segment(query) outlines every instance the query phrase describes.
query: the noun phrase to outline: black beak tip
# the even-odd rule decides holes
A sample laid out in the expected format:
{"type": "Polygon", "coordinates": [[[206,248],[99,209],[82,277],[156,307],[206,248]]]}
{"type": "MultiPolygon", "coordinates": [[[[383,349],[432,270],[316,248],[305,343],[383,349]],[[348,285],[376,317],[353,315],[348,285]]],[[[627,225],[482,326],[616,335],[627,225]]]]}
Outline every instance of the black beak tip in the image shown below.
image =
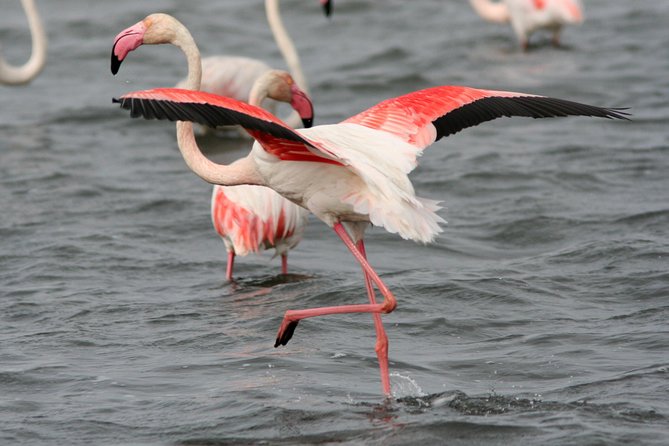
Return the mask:
{"type": "Polygon", "coordinates": [[[311,128],[313,124],[313,117],[309,118],[302,118],[303,127],[306,128],[311,128]]]}
{"type": "Polygon", "coordinates": [[[119,60],[112,50],[111,59],[111,71],[113,75],[116,75],[118,72],[122,62],[122,60],[119,60]]]}

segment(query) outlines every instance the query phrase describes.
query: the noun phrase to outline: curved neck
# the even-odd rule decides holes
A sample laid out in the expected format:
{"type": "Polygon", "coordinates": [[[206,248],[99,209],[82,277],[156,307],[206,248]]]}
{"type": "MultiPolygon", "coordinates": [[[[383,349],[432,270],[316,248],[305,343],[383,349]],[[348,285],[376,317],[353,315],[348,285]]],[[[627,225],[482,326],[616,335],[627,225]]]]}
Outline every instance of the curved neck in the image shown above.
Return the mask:
{"type": "Polygon", "coordinates": [[[493,2],[492,0],[470,0],[470,3],[475,11],[485,20],[492,22],[503,23],[508,22],[510,19],[508,8],[504,1],[493,2]]]}
{"type": "Polygon", "coordinates": [[[262,104],[266,98],[267,99],[269,94],[268,77],[266,76],[261,76],[254,82],[249,94],[248,103],[251,105],[258,107],[262,107],[262,104]]]}
{"type": "Polygon", "coordinates": [[[186,81],[182,88],[193,90],[200,90],[202,77],[202,68],[200,52],[198,47],[193,37],[186,27],[178,21],[174,20],[173,30],[174,34],[169,42],[181,49],[186,57],[188,70],[186,81]]]}
{"type": "MultiPolygon", "coordinates": [[[[215,163],[205,156],[199,147],[195,138],[192,122],[178,121],[176,125],[176,130],[178,146],[183,158],[190,169],[208,183],[228,186],[244,184],[261,184],[261,180],[250,157],[243,158],[230,165],[226,165],[215,163]]],[[[174,29],[175,33],[170,42],[181,49],[186,56],[188,64],[188,74],[184,89],[199,90],[202,76],[202,70],[200,52],[190,32],[182,24],[177,23],[174,29]]]]}
{"type": "Polygon", "coordinates": [[[299,57],[294,45],[285,28],[281,19],[279,8],[279,0],[265,0],[265,7],[267,19],[271,30],[278,47],[288,67],[291,74],[300,88],[308,94],[309,93],[307,83],[303,73],[299,57]]]}
{"type": "Polygon", "coordinates": [[[27,83],[34,79],[44,66],[46,59],[47,39],[38,13],[33,0],[22,0],[23,8],[27,17],[31,35],[32,45],[31,55],[28,61],[24,65],[17,67],[12,66],[8,64],[0,57],[0,83],[12,85],[18,85],[27,83]]]}
{"type": "Polygon", "coordinates": [[[180,151],[189,168],[202,179],[209,183],[227,186],[242,185],[242,184],[265,185],[260,177],[253,161],[250,157],[241,158],[230,165],[226,165],[215,163],[206,157],[198,146],[194,135],[192,123],[179,121],[176,125],[177,133],[177,140],[180,151]]]}

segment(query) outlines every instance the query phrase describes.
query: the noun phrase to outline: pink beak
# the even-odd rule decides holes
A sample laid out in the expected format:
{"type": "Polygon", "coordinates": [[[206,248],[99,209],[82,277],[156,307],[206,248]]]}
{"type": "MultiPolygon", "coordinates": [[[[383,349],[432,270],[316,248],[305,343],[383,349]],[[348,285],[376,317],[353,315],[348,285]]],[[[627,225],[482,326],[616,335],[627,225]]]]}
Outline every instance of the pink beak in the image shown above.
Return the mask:
{"type": "Polygon", "coordinates": [[[130,51],[133,51],[143,43],[143,39],[146,28],[143,22],[138,22],[138,23],[124,30],[117,35],[114,42],[111,54],[111,70],[114,75],[117,73],[122,62],[130,51]]]}
{"type": "Polygon", "coordinates": [[[310,128],[313,124],[314,113],[313,112],[313,105],[308,95],[297,86],[294,82],[291,86],[291,92],[292,98],[290,103],[293,109],[298,112],[299,115],[305,128],[310,128]]]}

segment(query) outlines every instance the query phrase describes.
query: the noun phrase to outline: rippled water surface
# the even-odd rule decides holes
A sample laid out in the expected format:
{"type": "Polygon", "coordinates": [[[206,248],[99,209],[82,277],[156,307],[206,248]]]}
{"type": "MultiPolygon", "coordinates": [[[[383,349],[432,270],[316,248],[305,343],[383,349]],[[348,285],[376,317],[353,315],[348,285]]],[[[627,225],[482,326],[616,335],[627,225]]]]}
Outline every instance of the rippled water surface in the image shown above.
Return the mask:
{"type": "MultiPolygon", "coordinates": [[[[575,118],[555,120],[500,119],[439,141],[426,151],[412,178],[419,195],[444,201],[442,215],[449,223],[433,245],[421,246],[373,228],[366,239],[370,260],[400,301],[397,310],[383,318],[389,335],[393,399],[385,402],[381,395],[370,315],[334,316],[303,321],[287,347],[272,348],[284,310],[364,302],[366,298],[360,270],[334,234],[313,218],[302,243],[290,256],[291,274],[283,277],[270,253],[237,260],[235,284],[225,283],[225,248],[212,229],[208,212],[210,187],[188,171],[177,151],[172,123],[132,120],[110,98],[134,89],[172,85],[185,74],[185,59],[174,46],[142,47],[130,55],[116,78],[109,73],[109,54],[114,35],[153,11],[171,12],[191,28],[204,54],[244,54],[284,67],[267,29],[261,0],[198,1],[124,0],[105,2],[37,0],[49,32],[49,58],[45,70],[29,87],[0,87],[0,444],[122,444],[145,445],[301,444],[609,445],[614,444],[665,444],[669,435],[669,262],[669,43],[667,2],[586,0],[587,23],[564,31],[564,48],[554,50],[541,35],[527,55],[517,51],[509,27],[484,23],[464,1],[338,0],[333,19],[325,20],[315,0],[283,0],[284,19],[297,43],[314,98],[317,123],[335,123],[385,98],[432,85],[454,84],[539,93],[611,107],[631,107],[633,122],[575,118]]],[[[16,64],[29,53],[29,39],[19,1],[2,0],[0,17],[2,55],[16,64]]],[[[228,161],[247,153],[248,141],[207,137],[200,142],[213,159],[228,161]]]]}

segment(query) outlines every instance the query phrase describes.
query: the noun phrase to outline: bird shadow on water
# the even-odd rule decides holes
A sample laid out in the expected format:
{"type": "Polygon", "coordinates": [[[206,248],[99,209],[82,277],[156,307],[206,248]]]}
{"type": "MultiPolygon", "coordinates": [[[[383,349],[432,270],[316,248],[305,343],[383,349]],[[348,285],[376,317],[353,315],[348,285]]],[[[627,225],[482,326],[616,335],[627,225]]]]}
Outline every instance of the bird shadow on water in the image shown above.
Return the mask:
{"type": "Polygon", "coordinates": [[[240,286],[240,288],[245,286],[256,287],[271,287],[284,284],[297,283],[309,280],[315,277],[311,275],[289,273],[287,274],[280,274],[272,276],[262,277],[255,277],[251,279],[242,279],[235,282],[240,286]]]}
{"type": "Polygon", "coordinates": [[[289,273],[283,274],[263,276],[254,276],[251,278],[246,278],[242,277],[236,278],[231,281],[224,281],[213,288],[224,290],[226,295],[236,300],[241,300],[268,295],[277,287],[282,285],[295,284],[308,281],[315,278],[316,276],[300,274],[289,273]]]}
{"type": "Polygon", "coordinates": [[[255,276],[251,278],[246,278],[242,277],[233,279],[231,282],[224,282],[220,287],[228,287],[233,293],[246,292],[252,292],[252,290],[260,288],[263,289],[270,289],[273,287],[280,285],[304,282],[314,278],[316,276],[289,273],[267,276],[255,276]]]}

